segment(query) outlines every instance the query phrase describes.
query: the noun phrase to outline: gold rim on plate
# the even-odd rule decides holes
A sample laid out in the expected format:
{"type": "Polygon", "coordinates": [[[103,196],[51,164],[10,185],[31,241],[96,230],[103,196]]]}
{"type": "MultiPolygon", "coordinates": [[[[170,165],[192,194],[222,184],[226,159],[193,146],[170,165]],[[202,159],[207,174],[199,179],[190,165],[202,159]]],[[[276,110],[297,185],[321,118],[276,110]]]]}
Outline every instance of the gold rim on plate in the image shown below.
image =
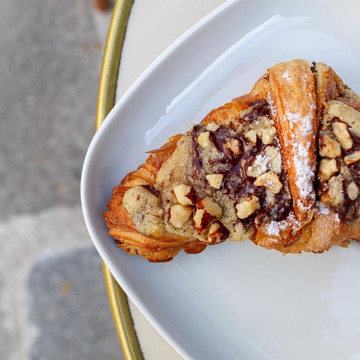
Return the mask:
{"type": "MultiPolygon", "coordinates": [[[[114,6],[103,57],[99,86],[95,127],[96,132],[115,104],[116,91],[118,74],[122,49],[129,17],[134,0],[117,0],[114,6]]],[[[115,327],[125,360],[141,360],[143,357],[133,324],[127,297],[125,293],[112,275],[105,263],[102,260],[104,278],[114,323],[115,327]]]]}

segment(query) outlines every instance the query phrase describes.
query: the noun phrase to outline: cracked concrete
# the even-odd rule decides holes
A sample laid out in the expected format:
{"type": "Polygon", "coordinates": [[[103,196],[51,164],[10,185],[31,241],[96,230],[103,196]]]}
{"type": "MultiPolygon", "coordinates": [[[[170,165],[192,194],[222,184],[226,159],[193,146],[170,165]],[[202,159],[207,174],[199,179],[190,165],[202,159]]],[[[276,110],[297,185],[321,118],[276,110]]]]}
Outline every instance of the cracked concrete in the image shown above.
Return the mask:
{"type": "Polygon", "coordinates": [[[92,245],[84,225],[79,198],[79,186],[82,163],[89,143],[93,135],[98,84],[103,46],[111,13],[100,14],[92,9],[90,0],[66,0],[60,1],[30,0],[25,3],[20,0],[0,3],[0,44],[2,51],[0,58],[0,113],[2,124],[0,135],[0,200],[2,205],[0,211],[0,360],[25,359],[122,359],[121,352],[110,313],[103,280],[100,260],[92,245]]]}

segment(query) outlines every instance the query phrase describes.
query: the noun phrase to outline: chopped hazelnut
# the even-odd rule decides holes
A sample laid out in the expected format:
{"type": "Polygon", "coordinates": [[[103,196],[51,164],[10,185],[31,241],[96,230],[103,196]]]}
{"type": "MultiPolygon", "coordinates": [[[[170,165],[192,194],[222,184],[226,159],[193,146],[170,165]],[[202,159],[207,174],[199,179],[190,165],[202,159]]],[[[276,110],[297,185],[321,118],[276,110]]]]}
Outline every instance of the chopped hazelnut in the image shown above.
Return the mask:
{"type": "Polygon", "coordinates": [[[350,164],[354,163],[360,160],[360,151],[355,151],[355,152],[351,154],[344,157],[344,159],[345,163],[349,165],[350,164]]]}
{"type": "Polygon", "coordinates": [[[265,195],[266,195],[265,199],[267,203],[268,203],[272,206],[274,206],[276,202],[276,198],[274,193],[267,189],[266,190],[265,195]]]}
{"type": "Polygon", "coordinates": [[[270,159],[270,170],[277,174],[281,174],[282,170],[281,156],[280,152],[276,147],[272,146],[267,146],[264,151],[268,156],[270,159]]]}
{"type": "Polygon", "coordinates": [[[229,232],[219,220],[216,220],[211,223],[208,234],[208,241],[211,243],[215,243],[226,240],[229,236],[229,232]]]}
{"type": "Polygon", "coordinates": [[[212,175],[207,175],[206,177],[209,183],[212,187],[216,189],[220,189],[221,186],[223,181],[224,175],[222,174],[210,174],[212,175]]]}
{"type": "Polygon", "coordinates": [[[200,234],[209,227],[210,223],[215,220],[220,218],[222,214],[222,210],[220,206],[213,201],[211,197],[205,197],[198,200],[196,205],[196,209],[195,213],[193,217],[193,224],[199,235],[200,234]]]}
{"type": "Polygon", "coordinates": [[[251,142],[256,143],[257,139],[257,136],[256,131],[252,130],[248,131],[245,135],[245,137],[251,142]]]}
{"type": "Polygon", "coordinates": [[[181,228],[190,217],[192,213],[192,209],[189,207],[184,206],[179,204],[176,204],[170,207],[170,214],[169,223],[172,225],[176,228],[181,228]]]}
{"type": "Polygon", "coordinates": [[[207,123],[206,129],[209,131],[214,131],[219,130],[217,129],[221,126],[213,122],[208,124],[207,123]]]}
{"type": "Polygon", "coordinates": [[[196,194],[192,186],[183,184],[174,187],[174,192],[177,200],[180,204],[185,206],[190,205],[195,205],[196,199],[196,194]]]}
{"type": "Polygon", "coordinates": [[[332,124],[333,132],[340,144],[343,149],[348,150],[352,148],[353,146],[353,141],[348,130],[348,125],[344,123],[340,122],[333,122],[332,124]]]}
{"type": "Polygon", "coordinates": [[[240,123],[238,123],[236,130],[237,135],[238,134],[241,134],[243,132],[244,126],[240,123]]]}
{"type": "Polygon", "coordinates": [[[240,143],[238,139],[231,139],[226,142],[226,147],[231,150],[231,151],[234,155],[238,156],[240,155],[242,151],[240,145],[240,143]]]}
{"type": "Polygon", "coordinates": [[[321,159],[319,166],[319,170],[318,175],[319,179],[321,182],[329,180],[333,175],[339,171],[339,167],[336,159],[321,159]]]}
{"type": "Polygon", "coordinates": [[[353,181],[348,185],[347,194],[348,192],[348,196],[351,200],[355,200],[358,196],[359,194],[359,190],[358,187],[354,181],[353,181]]]}
{"type": "Polygon", "coordinates": [[[262,142],[266,145],[271,144],[276,133],[276,129],[275,127],[271,127],[271,128],[261,130],[262,138],[262,142]]]}
{"type": "Polygon", "coordinates": [[[209,225],[214,219],[214,216],[211,215],[203,209],[197,209],[193,217],[193,222],[194,226],[198,233],[199,234],[201,234],[209,225]]]}
{"type": "Polygon", "coordinates": [[[211,145],[210,135],[209,132],[202,132],[198,137],[197,142],[198,140],[199,145],[203,148],[209,148],[211,145]]]}
{"type": "Polygon", "coordinates": [[[344,187],[344,177],[341,175],[336,175],[338,176],[333,176],[329,181],[329,204],[334,208],[338,208],[342,206],[345,200],[344,187]]]}
{"type": "Polygon", "coordinates": [[[245,219],[261,208],[259,200],[259,198],[255,196],[251,196],[251,197],[246,199],[240,203],[236,205],[237,212],[237,216],[241,219],[245,219]]]}
{"type": "Polygon", "coordinates": [[[261,153],[259,153],[252,162],[251,165],[246,168],[246,172],[249,177],[257,178],[259,176],[264,173],[268,170],[268,166],[270,161],[269,157],[261,153]]]}
{"type": "Polygon", "coordinates": [[[334,158],[341,156],[341,148],[339,143],[338,142],[327,135],[324,135],[319,137],[319,153],[321,157],[334,158]]]}
{"type": "Polygon", "coordinates": [[[277,194],[280,192],[283,186],[278,177],[274,172],[270,171],[266,173],[261,175],[255,180],[254,185],[257,186],[262,186],[266,188],[272,192],[272,193],[277,194]]]}
{"type": "Polygon", "coordinates": [[[331,118],[339,118],[343,122],[348,124],[351,131],[356,136],[360,137],[360,112],[348,105],[342,102],[335,100],[328,100],[329,108],[329,114],[331,118]]]}
{"type": "Polygon", "coordinates": [[[203,209],[211,215],[217,217],[215,218],[220,218],[222,215],[222,208],[215,202],[214,202],[212,198],[208,197],[203,197],[197,201],[196,205],[198,209],[203,209]]]}

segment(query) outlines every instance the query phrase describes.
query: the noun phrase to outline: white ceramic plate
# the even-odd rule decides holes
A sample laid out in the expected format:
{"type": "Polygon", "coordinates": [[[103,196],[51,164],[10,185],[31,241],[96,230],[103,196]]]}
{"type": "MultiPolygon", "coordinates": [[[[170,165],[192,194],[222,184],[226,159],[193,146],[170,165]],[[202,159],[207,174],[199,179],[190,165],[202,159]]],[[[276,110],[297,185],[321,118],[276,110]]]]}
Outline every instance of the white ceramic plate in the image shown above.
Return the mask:
{"type": "Polygon", "coordinates": [[[137,168],[146,158],[146,151],[160,146],[173,134],[186,131],[191,123],[198,122],[212,109],[221,105],[233,98],[248,92],[256,81],[272,64],[296,58],[327,62],[356,91],[360,91],[360,57],[359,22],[360,4],[354,1],[315,1],[258,0],[254,1],[230,1],[211,14],[185,34],[148,69],[114,108],[92,141],[84,164],[81,193],[85,221],[96,248],[119,283],[143,313],[183,357],[190,359],[337,359],[360,359],[360,247],[353,243],[349,249],[335,248],[321,255],[284,256],[274,251],[268,251],[249,242],[221,244],[210,248],[198,255],[181,254],[168,264],[152,264],[139,257],[132,257],[115,248],[113,239],[106,234],[107,228],[100,212],[105,210],[113,188],[128,172],[137,168]]]}

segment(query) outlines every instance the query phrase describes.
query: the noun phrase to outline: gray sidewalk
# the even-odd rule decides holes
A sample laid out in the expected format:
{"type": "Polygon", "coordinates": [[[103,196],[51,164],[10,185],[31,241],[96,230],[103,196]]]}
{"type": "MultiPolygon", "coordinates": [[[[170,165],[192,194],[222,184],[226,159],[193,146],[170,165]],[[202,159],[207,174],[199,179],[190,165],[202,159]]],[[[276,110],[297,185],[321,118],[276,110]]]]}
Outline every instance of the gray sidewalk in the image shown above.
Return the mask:
{"type": "Polygon", "coordinates": [[[55,1],[27,0],[0,1],[0,43],[1,47],[0,66],[0,111],[2,127],[0,133],[0,198],[1,202],[0,221],[0,360],[21,359],[121,359],[121,352],[110,313],[103,280],[100,260],[92,245],[84,225],[80,207],[79,186],[82,164],[86,150],[94,131],[97,92],[103,47],[110,14],[99,14],[91,8],[91,0],[71,0],[55,1]]]}

